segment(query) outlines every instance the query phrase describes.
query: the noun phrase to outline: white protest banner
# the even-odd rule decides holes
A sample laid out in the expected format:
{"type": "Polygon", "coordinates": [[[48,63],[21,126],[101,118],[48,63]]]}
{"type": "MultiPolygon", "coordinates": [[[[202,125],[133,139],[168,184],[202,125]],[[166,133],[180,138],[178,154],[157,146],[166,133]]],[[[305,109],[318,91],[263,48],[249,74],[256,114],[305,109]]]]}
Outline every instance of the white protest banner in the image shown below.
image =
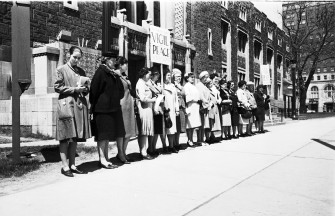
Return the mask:
{"type": "Polygon", "coordinates": [[[151,61],[157,63],[168,65],[172,64],[171,63],[171,55],[170,36],[170,32],[166,29],[161,28],[151,25],[150,28],[150,53],[151,61]]]}
{"type": "Polygon", "coordinates": [[[271,85],[270,74],[270,69],[269,65],[261,65],[261,81],[263,85],[271,85]]]}

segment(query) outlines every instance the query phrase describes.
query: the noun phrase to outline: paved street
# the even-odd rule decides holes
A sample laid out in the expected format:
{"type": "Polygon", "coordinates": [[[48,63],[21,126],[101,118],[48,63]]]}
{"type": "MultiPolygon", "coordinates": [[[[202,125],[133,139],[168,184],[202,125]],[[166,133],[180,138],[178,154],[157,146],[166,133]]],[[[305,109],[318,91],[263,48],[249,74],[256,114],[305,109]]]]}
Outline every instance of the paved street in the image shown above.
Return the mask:
{"type": "Polygon", "coordinates": [[[97,170],[87,175],[67,179],[63,181],[6,196],[0,197],[0,216],[33,215],[46,215],[50,216],[71,215],[101,215],[126,216],[130,215],[151,216],[173,216],[186,215],[193,216],[214,215],[227,216],[232,215],[247,216],[260,215],[277,216],[281,215],[288,216],[330,216],[335,215],[334,201],[335,189],[335,126],[335,117],[329,118],[297,121],[290,124],[268,127],[268,133],[230,141],[224,141],[218,144],[182,151],[178,154],[161,156],[152,161],[143,161],[126,165],[114,170],[97,170]]]}

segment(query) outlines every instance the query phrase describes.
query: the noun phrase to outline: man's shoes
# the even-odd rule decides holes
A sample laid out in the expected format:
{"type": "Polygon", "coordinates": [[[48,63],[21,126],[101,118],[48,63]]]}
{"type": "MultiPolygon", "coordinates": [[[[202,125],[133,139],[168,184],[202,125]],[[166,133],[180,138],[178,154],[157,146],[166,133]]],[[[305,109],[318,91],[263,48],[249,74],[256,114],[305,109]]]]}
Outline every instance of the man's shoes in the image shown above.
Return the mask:
{"type": "Polygon", "coordinates": [[[72,174],[71,170],[64,171],[63,167],[61,170],[61,172],[62,174],[68,177],[74,177],[73,172],[72,174]]]}
{"type": "Polygon", "coordinates": [[[85,171],[80,170],[76,167],[75,169],[70,168],[72,169],[70,169],[72,173],[81,174],[87,174],[87,172],[85,171]]]}

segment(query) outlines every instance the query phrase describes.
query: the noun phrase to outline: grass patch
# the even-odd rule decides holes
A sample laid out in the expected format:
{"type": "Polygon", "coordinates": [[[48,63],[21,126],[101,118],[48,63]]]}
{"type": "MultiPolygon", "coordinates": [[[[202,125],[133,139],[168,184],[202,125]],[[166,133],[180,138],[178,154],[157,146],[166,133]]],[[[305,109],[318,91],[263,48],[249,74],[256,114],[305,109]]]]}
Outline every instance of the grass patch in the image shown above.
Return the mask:
{"type": "Polygon", "coordinates": [[[32,171],[39,169],[40,165],[41,165],[39,160],[35,159],[24,159],[20,161],[22,162],[15,164],[17,163],[12,162],[12,160],[5,158],[0,158],[0,179],[5,178],[15,177],[19,177],[24,175],[32,171]]]}

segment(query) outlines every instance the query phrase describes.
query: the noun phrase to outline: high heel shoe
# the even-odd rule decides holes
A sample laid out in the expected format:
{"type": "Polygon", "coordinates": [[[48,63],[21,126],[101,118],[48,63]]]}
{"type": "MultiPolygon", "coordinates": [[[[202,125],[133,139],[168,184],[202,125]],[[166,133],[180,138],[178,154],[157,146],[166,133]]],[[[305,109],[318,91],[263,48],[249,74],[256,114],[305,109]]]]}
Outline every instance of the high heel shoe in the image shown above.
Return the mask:
{"type": "Polygon", "coordinates": [[[188,147],[194,148],[195,146],[192,141],[188,140],[187,143],[188,147]]]}
{"type": "Polygon", "coordinates": [[[106,165],[105,165],[100,162],[99,163],[99,167],[101,168],[110,169],[114,169],[119,167],[116,165],[110,164],[110,163],[106,165]]]}
{"type": "Polygon", "coordinates": [[[117,153],[116,157],[121,163],[126,164],[130,164],[130,162],[126,160],[122,160],[117,153]]]}

